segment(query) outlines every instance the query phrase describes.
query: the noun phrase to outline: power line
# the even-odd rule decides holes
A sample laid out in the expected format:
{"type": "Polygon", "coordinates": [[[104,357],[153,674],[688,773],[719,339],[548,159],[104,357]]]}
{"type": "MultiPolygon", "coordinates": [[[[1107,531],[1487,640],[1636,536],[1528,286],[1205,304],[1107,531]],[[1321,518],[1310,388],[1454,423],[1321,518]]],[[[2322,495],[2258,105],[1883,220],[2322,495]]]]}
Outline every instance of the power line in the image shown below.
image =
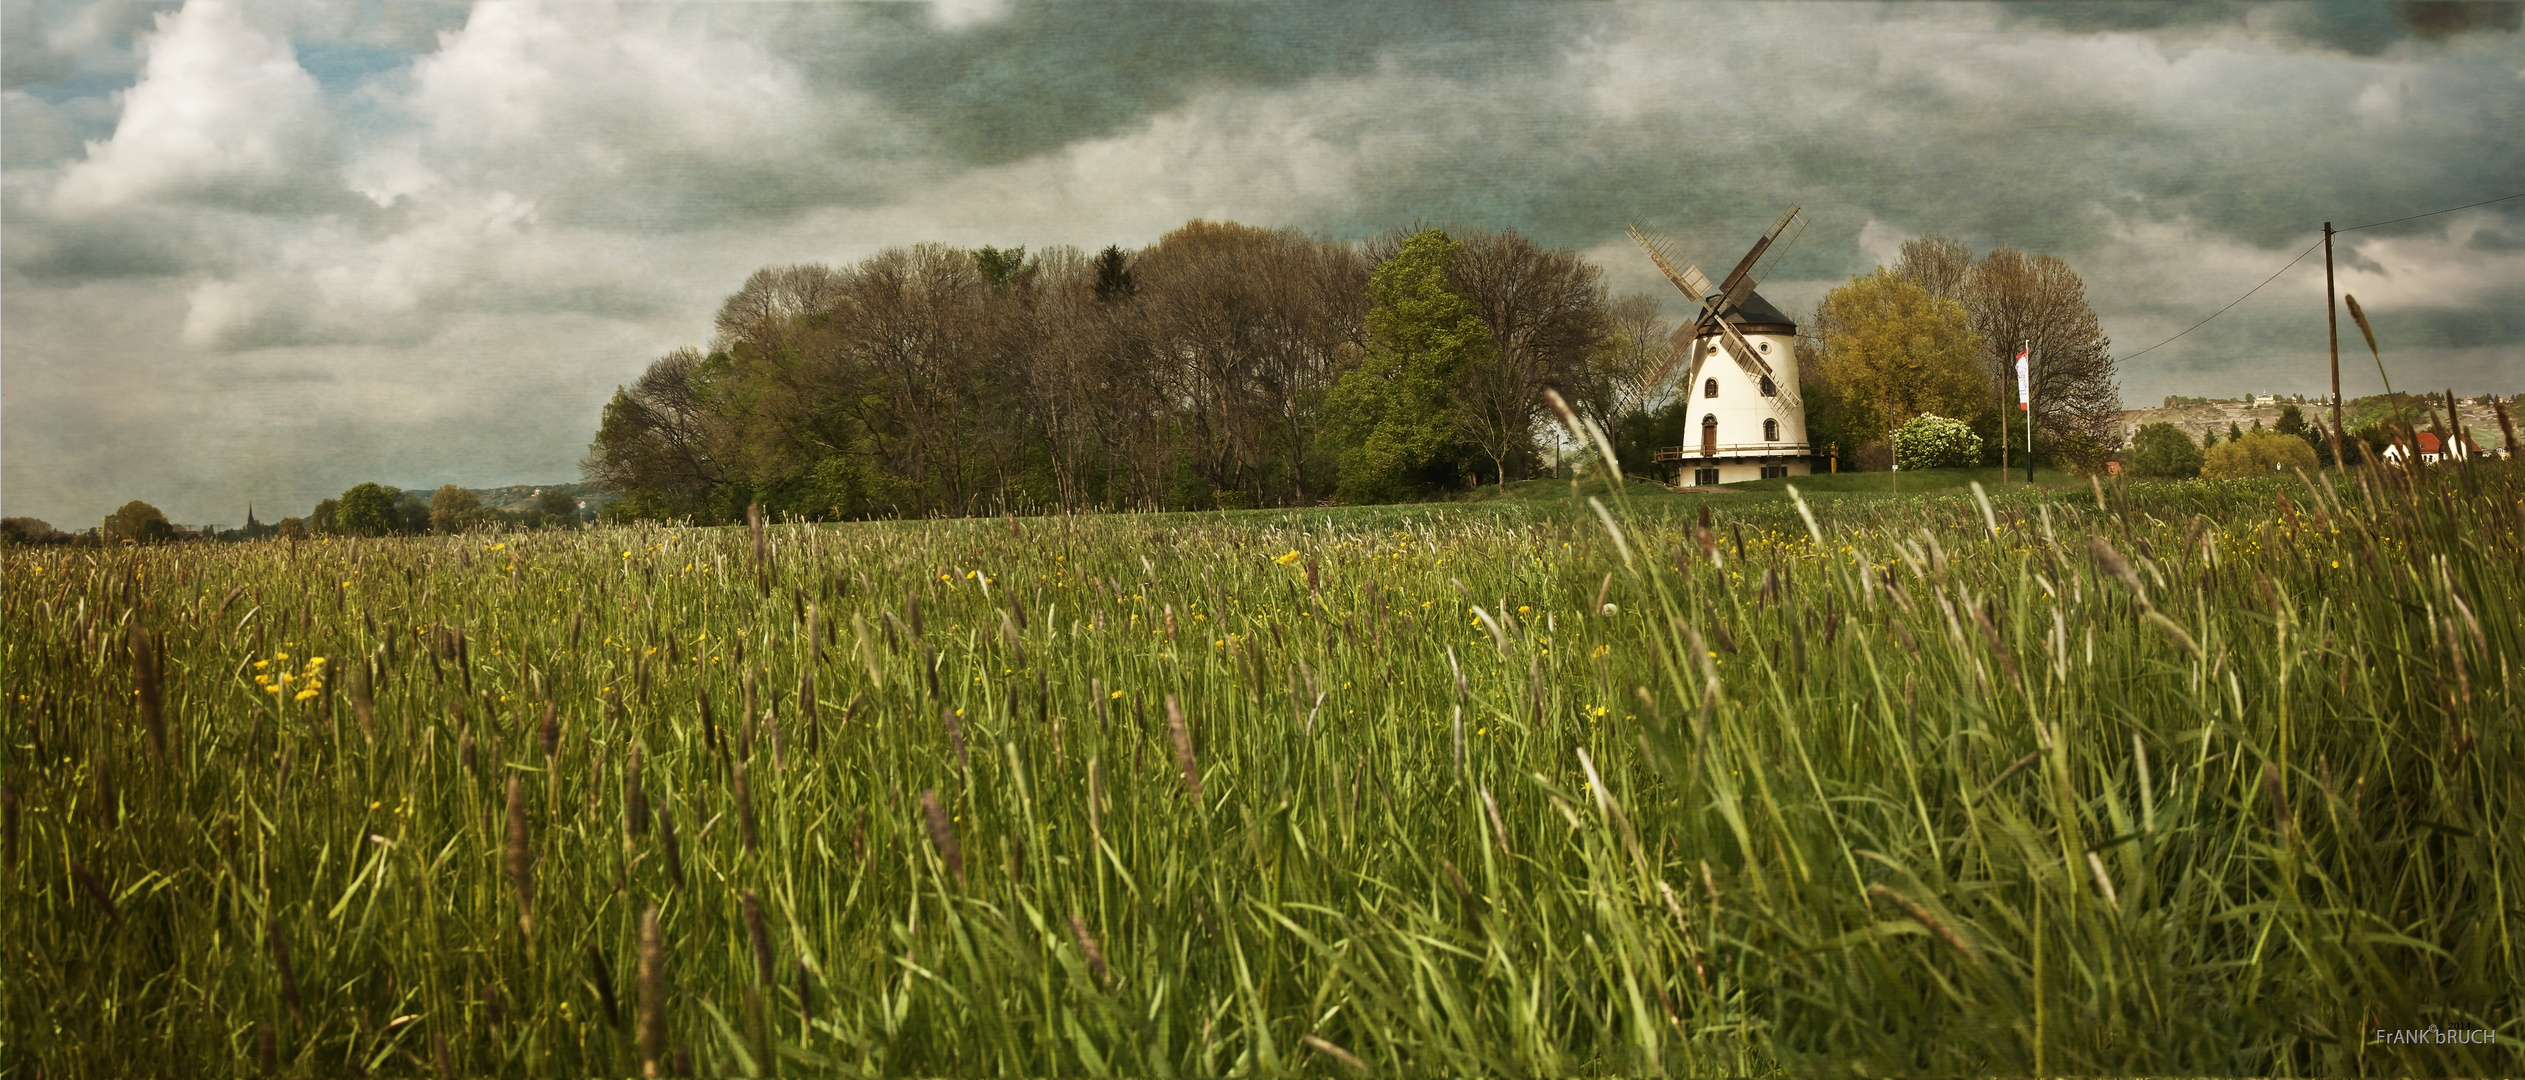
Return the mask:
{"type": "MultiPolygon", "coordinates": [[[[2303,260],[2323,243],[2319,240],[2255,287],[2210,315],[2172,336],[2146,348],[2118,358],[2115,363],[2132,359],[2167,345],[2223,314],[2256,293],[2303,260]]],[[[2334,230],[2335,234],[2374,228],[2524,198],[2525,191],[2510,195],[2439,210],[2334,230]]]]}
{"type": "Polygon", "coordinates": [[[2355,231],[2445,214],[2525,197],[2525,191],[2508,196],[2495,198],[2461,206],[2335,230],[2336,234],[2340,232],[2355,231]]]}
{"type": "Polygon", "coordinates": [[[2115,363],[2135,358],[2171,343],[2219,316],[2256,293],[2323,245],[2319,240],[2251,290],[2210,315],[2174,335],[2147,348],[2118,358],[2115,363]]]}

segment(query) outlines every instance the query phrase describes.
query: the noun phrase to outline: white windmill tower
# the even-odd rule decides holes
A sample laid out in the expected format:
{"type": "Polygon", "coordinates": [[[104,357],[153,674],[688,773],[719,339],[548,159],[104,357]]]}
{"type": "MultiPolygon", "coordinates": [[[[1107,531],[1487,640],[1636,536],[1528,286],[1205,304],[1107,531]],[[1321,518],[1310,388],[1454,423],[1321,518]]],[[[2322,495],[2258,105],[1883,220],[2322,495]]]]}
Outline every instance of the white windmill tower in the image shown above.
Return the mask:
{"type": "Polygon", "coordinates": [[[1661,386],[1680,361],[1689,361],[1676,400],[1690,402],[1694,428],[1686,444],[1658,449],[1655,461],[1676,467],[1678,483],[1711,485],[1811,473],[1811,461],[1794,347],[1797,324],[1753,290],[1805,224],[1800,208],[1792,206],[1716,284],[1689,263],[1678,270],[1667,240],[1634,224],[1629,231],[1661,272],[1691,301],[1696,316],[1675,334],[1675,347],[1652,384],[1661,386]],[[1723,352],[1732,363],[1708,363],[1723,352]]]}

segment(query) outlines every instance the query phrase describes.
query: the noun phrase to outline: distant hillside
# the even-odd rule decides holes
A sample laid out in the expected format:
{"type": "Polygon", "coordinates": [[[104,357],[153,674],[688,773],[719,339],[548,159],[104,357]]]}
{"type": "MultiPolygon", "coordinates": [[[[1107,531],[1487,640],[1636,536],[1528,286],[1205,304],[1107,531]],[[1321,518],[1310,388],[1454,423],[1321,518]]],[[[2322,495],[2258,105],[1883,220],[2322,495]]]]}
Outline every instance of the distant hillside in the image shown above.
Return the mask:
{"type": "MultiPolygon", "coordinates": [[[[2276,425],[2282,405],[2254,406],[2240,400],[2225,400],[2193,405],[2126,410],[2121,415],[2124,435],[2150,423],[2168,422],[2196,438],[2213,428],[2223,435],[2231,425],[2250,431],[2258,419],[2266,430],[2276,425]]],[[[2458,411],[2463,423],[2474,431],[2474,437],[2485,446],[2493,446],[2500,440],[2500,428],[2491,404],[2476,399],[2461,399],[2458,411]]],[[[2311,419],[2318,416],[2329,426],[2331,414],[2330,406],[2307,402],[2298,406],[2311,419]]],[[[2349,401],[2344,414],[2353,431],[2360,427],[2359,414],[2367,399],[2349,401]]],[[[2509,405],[2511,419],[2525,424],[2525,416],[2517,415],[2517,405],[2509,405]]]]}

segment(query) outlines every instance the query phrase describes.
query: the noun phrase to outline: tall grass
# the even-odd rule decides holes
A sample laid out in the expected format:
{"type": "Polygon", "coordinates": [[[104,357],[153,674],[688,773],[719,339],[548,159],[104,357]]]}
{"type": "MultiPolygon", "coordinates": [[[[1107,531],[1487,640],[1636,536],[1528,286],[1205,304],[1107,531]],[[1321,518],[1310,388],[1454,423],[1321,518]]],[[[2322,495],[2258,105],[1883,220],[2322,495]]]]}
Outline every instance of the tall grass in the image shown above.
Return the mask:
{"type": "Polygon", "coordinates": [[[1205,515],[598,532],[93,552],[6,551],[0,1073],[540,1074],[1457,1072],[2512,1073],[2520,1068],[2518,625],[2525,515],[2512,468],[2425,474],[1786,502],[1668,499],[1205,515]],[[2429,1027],[2500,1032],[2495,1045],[2376,1039],[2429,1027]]]}

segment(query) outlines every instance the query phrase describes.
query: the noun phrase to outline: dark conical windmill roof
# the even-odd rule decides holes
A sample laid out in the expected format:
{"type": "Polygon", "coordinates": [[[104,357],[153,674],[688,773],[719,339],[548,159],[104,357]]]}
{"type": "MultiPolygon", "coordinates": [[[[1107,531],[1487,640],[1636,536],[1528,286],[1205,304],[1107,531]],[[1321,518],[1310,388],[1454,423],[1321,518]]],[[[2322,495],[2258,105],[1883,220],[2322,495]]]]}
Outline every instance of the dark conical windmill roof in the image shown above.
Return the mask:
{"type": "Polygon", "coordinates": [[[1795,320],[1765,299],[1757,292],[1749,292],[1744,300],[1725,311],[1725,317],[1742,333],[1768,333],[1795,334],[1797,326],[1795,320]]]}

